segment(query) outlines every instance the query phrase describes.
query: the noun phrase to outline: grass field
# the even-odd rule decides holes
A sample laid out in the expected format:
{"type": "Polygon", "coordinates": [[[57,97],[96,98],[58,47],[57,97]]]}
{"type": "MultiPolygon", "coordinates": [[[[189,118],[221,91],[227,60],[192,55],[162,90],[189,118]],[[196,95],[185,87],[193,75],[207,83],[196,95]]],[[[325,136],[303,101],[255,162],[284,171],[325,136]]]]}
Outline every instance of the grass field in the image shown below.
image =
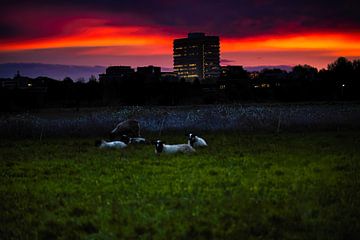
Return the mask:
{"type": "MultiPolygon", "coordinates": [[[[360,239],[360,131],[346,132],[284,133],[278,135],[272,134],[225,132],[205,133],[201,135],[208,140],[209,148],[199,150],[193,155],[155,156],[153,146],[133,146],[123,150],[100,150],[93,146],[94,139],[57,139],[0,141],[1,187],[0,206],[1,212],[0,239],[202,239],[360,239]]],[[[169,143],[185,142],[183,133],[164,134],[161,138],[169,143]]]]}

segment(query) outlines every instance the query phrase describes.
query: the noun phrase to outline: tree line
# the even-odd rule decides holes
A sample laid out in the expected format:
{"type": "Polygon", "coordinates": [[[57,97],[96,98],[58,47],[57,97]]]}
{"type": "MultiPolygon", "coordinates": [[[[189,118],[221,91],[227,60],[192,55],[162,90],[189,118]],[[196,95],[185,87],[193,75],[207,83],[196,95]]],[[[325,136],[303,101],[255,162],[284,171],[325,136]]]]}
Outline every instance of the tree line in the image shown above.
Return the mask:
{"type": "Polygon", "coordinates": [[[279,69],[265,69],[259,72],[248,72],[241,67],[237,67],[235,71],[228,71],[221,74],[220,78],[209,82],[203,82],[197,79],[192,82],[188,82],[183,79],[171,80],[158,77],[147,79],[142,76],[134,75],[120,81],[98,81],[94,75],[87,82],[83,79],[76,81],[66,77],[62,82],[42,76],[34,79],[17,75],[12,79],[1,79],[0,91],[1,111],[35,108],[62,107],[72,107],[78,109],[82,107],[93,107],[117,105],[171,105],[204,104],[277,101],[281,102],[304,101],[351,101],[360,99],[360,59],[351,61],[341,56],[326,68],[319,71],[314,67],[307,65],[295,65],[290,72],[279,69]],[[18,84],[11,88],[6,85],[14,82],[18,84]]]}

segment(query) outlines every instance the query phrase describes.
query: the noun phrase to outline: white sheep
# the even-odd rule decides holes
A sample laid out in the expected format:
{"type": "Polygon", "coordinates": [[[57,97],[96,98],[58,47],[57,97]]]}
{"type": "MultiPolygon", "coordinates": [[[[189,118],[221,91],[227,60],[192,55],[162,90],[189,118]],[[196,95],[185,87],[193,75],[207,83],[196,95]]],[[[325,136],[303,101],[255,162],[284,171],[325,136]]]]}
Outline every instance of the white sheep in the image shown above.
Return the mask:
{"type": "Polygon", "coordinates": [[[172,145],[166,144],[160,140],[153,142],[155,145],[155,153],[159,154],[162,153],[170,154],[179,153],[193,153],[196,151],[193,147],[188,144],[176,144],[172,145]]]}
{"type": "Polygon", "coordinates": [[[105,148],[108,149],[114,148],[117,149],[121,149],[127,147],[127,144],[123,143],[125,142],[119,141],[108,141],[110,142],[103,140],[98,140],[95,142],[95,146],[96,146],[103,149],[105,148]]]}
{"type": "Polygon", "coordinates": [[[134,144],[146,144],[147,142],[145,138],[140,137],[136,137],[134,138],[130,138],[130,139],[129,143],[134,144]]]}
{"type": "Polygon", "coordinates": [[[197,136],[191,133],[187,135],[188,137],[188,144],[192,146],[193,147],[206,147],[208,146],[206,142],[203,138],[197,136]]]}
{"type": "Polygon", "coordinates": [[[122,135],[120,139],[123,142],[127,144],[148,144],[148,142],[145,138],[141,137],[130,137],[126,135],[122,135]]]}

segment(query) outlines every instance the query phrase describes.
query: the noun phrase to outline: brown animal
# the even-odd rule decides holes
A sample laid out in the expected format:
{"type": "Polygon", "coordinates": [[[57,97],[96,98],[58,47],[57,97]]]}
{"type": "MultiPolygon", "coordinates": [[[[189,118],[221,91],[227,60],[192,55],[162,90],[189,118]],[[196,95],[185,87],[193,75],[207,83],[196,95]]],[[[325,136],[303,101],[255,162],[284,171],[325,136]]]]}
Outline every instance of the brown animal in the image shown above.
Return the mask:
{"type": "Polygon", "coordinates": [[[122,135],[126,135],[130,137],[140,137],[140,125],[138,121],[137,120],[129,119],[131,120],[126,120],[117,124],[117,126],[111,131],[110,135],[110,139],[112,140],[122,137],[122,135]]]}

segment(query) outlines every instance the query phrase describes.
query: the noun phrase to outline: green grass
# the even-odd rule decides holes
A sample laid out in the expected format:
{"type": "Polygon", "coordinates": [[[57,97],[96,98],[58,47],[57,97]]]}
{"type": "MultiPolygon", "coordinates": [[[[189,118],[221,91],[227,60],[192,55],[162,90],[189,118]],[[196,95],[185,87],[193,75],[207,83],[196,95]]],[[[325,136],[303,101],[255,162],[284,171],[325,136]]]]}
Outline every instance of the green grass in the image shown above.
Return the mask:
{"type": "MultiPolygon", "coordinates": [[[[0,189],[0,233],[1,239],[216,239],[360,239],[360,132],[348,132],[265,134],[218,133],[203,133],[210,146],[192,155],[155,156],[153,146],[133,146],[123,150],[100,150],[93,146],[94,139],[59,139],[4,141],[0,143],[1,184],[0,189]]],[[[169,143],[185,142],[182,133],[161,136],[169,143]]]]}

